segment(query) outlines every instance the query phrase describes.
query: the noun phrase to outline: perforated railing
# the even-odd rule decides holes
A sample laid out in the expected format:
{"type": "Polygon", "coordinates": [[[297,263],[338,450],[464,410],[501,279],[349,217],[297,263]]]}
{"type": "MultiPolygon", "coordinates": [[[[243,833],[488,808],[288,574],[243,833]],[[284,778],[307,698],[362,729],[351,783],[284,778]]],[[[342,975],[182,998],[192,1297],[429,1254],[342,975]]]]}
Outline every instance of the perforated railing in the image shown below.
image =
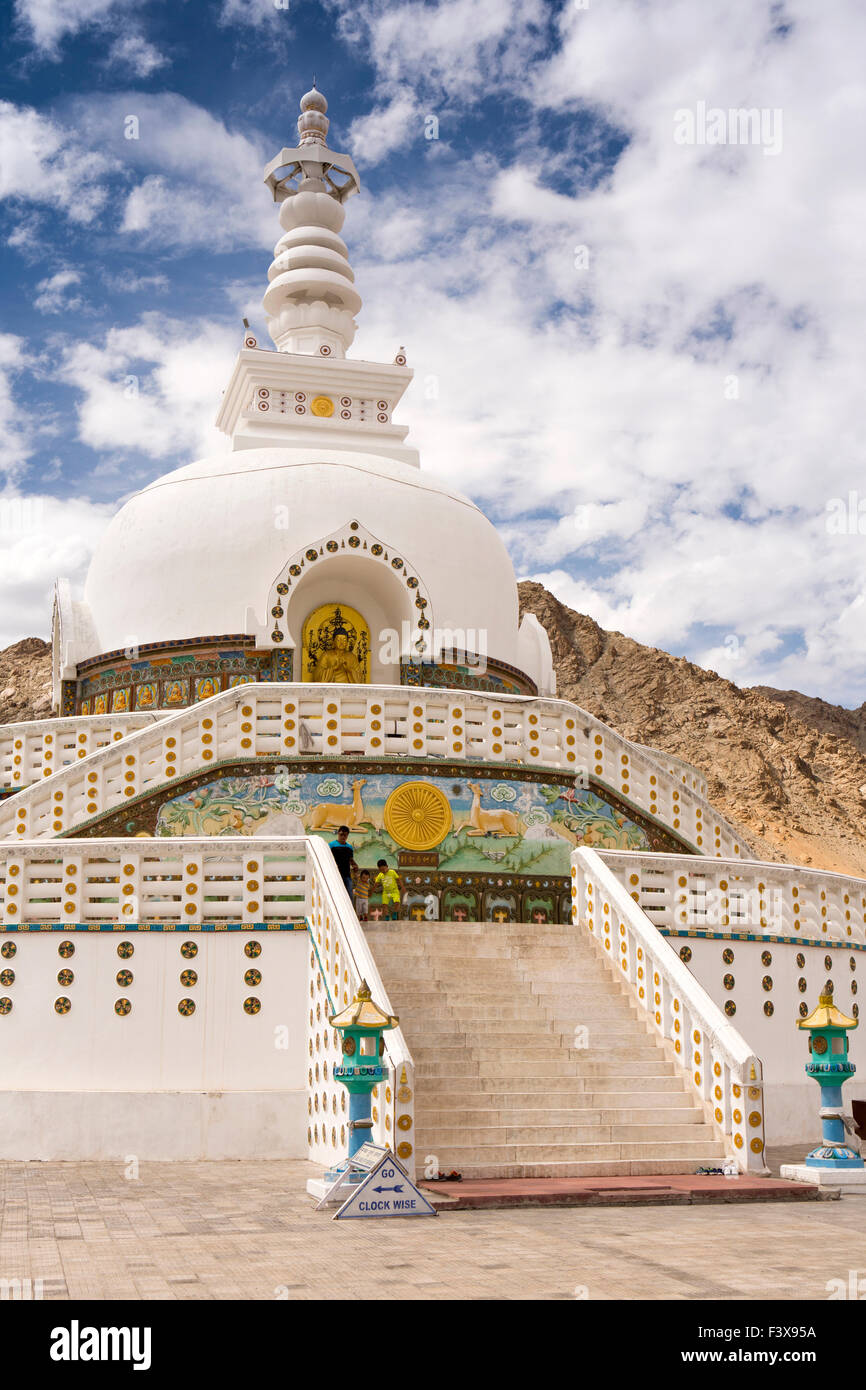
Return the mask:
{"type": "Polygon", "coordinates": [[[715,856],[748,856],[732,829],[706,800],[651,757],[580,708],[566,701],[384,686],[356,687],[269,683],[242,686],[163,719],[69,765],[0,804],[0,835],[40,838],[69,832],[96,816],[187,775],[223,763],[279,758],[365,756],[411,760],[473,760],[501,766],[528,766],[598,780],[631,805],[679,833],[687,843],[715,856]]]}
{"type": "Polygon", "coordinates": [[[122,738],[129,733],[151,725],[161,717],[156,712],[124,715],[84,716],[26,721],[0,726],[0,790],[17,790],[26,787],[83,758],[94,751],[122,738]]]}
{"type": "Polygon", "coordinates": [[[680,855],[636,854],[602,851],[600,856],[654,924],[671,928],[726,931],[860,943],[866,942],[866,880],[792,865],[680,855]]]}
{"type": "Polygon", "coordinates": [[[3,927],[24,929],[41,924],[142,925],[171,928],[202,923],[256,925],[305,921],[308,870],[306,840],[237,840],[227,838],[213,839],[95,839],[0,844],[0,887],[3,927]]]}
{"type": "Polygon", "coordinates": [[[597,852],[581,848],[572,857],[574,922],[601,942],[613,972],[630,985],[636,1002],[653,1029],[671,1043],[671,1055],[703,1103],[707,1104],[718,1131],[741,1170],[766,1173],[762,1066],[760,1061],[639,906],[608,862],[597,852]]]}

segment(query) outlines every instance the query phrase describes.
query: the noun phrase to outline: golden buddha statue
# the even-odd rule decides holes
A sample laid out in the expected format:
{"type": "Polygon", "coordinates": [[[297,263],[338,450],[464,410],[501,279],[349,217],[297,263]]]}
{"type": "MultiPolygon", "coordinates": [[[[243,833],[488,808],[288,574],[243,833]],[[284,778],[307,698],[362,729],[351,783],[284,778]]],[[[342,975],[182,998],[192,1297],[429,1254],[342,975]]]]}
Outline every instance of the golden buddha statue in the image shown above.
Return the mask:
{"type": "Polygon", "coordinates": [[[328,604],[311,614],[304,626],[303,653],[303,680],[308,681],[354,685],[368,683],[369,628],[360,614],[345,606],[328,604]]]}

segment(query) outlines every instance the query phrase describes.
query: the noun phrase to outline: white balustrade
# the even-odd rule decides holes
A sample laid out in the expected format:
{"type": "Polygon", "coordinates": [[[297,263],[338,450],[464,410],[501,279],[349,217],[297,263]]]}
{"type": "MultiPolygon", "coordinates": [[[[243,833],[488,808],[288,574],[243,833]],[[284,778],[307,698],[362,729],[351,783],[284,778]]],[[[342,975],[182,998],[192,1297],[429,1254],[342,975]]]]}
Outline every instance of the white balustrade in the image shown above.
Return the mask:
{"type": "MultiPolygon", "coordinates": [[[[311,1159],[330,1164],[346,1153],[346,1089],[333,1080],[333,1069],[340,1059],[340,1041],[327,1018],[350,1002],[360,981],[365,978],[377,1003],[391,1013],[391,1003],[328,847],[315,837],[254,838],[83,839],[49,843],[0,843],[0,932],[36,931],[52,927],[131,930],[195,930],[204,922],[221,931],[231,926],[277,928],[291,926],[309,931],[308,1099],[311,1159]]],[[[372,1137],[396,1150],[414,1171],[414,1065],[400,1028],[384,1034],[387,1078],[373,1099],[376,1121],[372,1137]]]]}
{"type": "Polygon", "coordinates": [[[151,725],[164,715],[146,712],[137,714],[69,717],[26,721],[0,726],[0,788],[4,791],[24,788],[104,747],[134,731],[151,725]]]}
{"type": "Polygon", "coordinates": [[[612,972],[630,984],[636,1002],[653,1029],[670,1043],[670,1053],[709,1112],[741,1170],[766,1173],[762,1064],[647,916],[603,855],[585,848],[572,855],[573,917],[576,925],[591,933],[604,947],[612,972]]]}
{"type": "MultiPolygon", "coordinates": [[[[211,766],[268,757],[289,761],[306,756],[339,758],[349,755],[383,758],[472,761],[530,767],[599,781],[636,808],[682,835],[686,842],[717,856],[749,856],[732,828],[705,799],[643,750],[568,701],[405,687],[259,683],[233,689],[118,738],[116,744],[75,759],[40,780],[0,804],[0,834],[34,840],[67,832],[134,797],[211,766]]],[[[73,730],[64,735],[67,755],[73,730]]]]}
{"type": "Polygon", "coordinates": [[[659,762],[673,776],[686,786],[697,792],[701,797],[706,798],[708,790],[707,780],[700,771],[691,764],[675,755],[648,745],[634,744],[635,747],[642,750],[648,754],[652,760],[659,762]]]}
{"type": "MultiPolygon", "coordinates": [[[[329,849],[319,839],[306,840],[309,870],[309,921],[312,940],[309,956],[308,1095],[311,1099],[308,1134],[311,1160],[330,1165],[346,1153],[348,1138],[348,1094],[345,1087],[333,1079],[333,1069],[341,1064],[341,1034],[329,1025],[329,1017],[351,1003],[360,982],[365,979],[375,1002],[387,1012],[392,1013],[388,995],[329,849]]],[[[389,1145],[412,1174],[415,1166],[414,1103],[414,1064],[400,1027],[384,1032],[386,1080],[377,1087],[372,1096],[373,1127],[372,1137],[376,1143],[389,1145]]]]}
{"type": "Polygon", "coordinates": [[[738,933],[850,943],[866,943],[866,880],[794,865],[680,855],[629,853],[602,851],[600,856],[655,925],[685,931],[738,933]]]}

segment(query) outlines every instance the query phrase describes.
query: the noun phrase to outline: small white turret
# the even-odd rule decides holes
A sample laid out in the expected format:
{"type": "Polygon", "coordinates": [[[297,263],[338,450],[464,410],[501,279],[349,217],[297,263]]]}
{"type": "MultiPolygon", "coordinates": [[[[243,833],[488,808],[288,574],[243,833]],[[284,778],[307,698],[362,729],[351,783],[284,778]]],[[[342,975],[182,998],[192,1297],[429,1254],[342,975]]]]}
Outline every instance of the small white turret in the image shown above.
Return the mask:
{"type": "Polygon", "coordinates": [[[360,181],[353,162],[348,156],[334,153],[325,145],[328,131],[327,100],[314,86],[300,101],[299,147],[283,149],[265,169],[265,179],[280,207],[280,222],[285,232],[277,244],[268,277],[270,284],[263,301],[271,335],[278,351],[344,358],[357,328],[354,319],[363,302],[355,287],[346,245],[339,236],[345,216],[344,201],[360,190],[360,181]]]}

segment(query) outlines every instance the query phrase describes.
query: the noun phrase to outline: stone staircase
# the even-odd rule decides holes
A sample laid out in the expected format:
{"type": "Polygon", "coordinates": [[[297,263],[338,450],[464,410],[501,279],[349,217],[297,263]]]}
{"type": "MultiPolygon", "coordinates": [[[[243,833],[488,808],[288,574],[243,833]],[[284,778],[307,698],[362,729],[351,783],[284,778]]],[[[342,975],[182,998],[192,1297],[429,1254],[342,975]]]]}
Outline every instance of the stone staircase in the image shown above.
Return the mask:
{"type": "Polygon", "coordinates": [[[623,983],[614,977],[595,940],[567,925],[428,922],[366,923],[366,935],[416,1064],[416,1157],[420,1174],[428,1155],[435,1155],[440,1171],[458,1170],[465,1177],[562,1177],[693,1172],[698,1166],[719,1166],[725,1147],[663,1045],[645,1026],[623,983]]]}

